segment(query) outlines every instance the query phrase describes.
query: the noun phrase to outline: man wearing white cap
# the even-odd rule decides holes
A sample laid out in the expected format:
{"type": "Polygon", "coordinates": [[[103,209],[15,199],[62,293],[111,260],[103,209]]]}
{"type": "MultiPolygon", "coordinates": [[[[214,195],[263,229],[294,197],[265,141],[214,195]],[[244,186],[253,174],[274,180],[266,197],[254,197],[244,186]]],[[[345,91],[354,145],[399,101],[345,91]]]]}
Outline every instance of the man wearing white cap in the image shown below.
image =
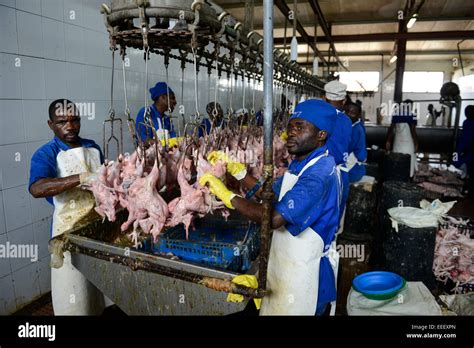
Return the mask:
{"type": "Polygon", "coordinates": [[[329,152],[334,158],[337,165],[341,172],[342,189],[342,193],[340,209],[340,224],[343,225],[342,219],[346,203],[349,193],[349,179],[348,170],[346,166],[346,162],[349,156],[349,150],[352,131],[352,123],[350,119],[343,111],[344,103],[346,96],[346,92],[347,86],[337,80],[333,80],[324,86],[325,92],[324,100],[332,105],[338,110],[334,134],[328,139],[327,144],[329,152]]]}

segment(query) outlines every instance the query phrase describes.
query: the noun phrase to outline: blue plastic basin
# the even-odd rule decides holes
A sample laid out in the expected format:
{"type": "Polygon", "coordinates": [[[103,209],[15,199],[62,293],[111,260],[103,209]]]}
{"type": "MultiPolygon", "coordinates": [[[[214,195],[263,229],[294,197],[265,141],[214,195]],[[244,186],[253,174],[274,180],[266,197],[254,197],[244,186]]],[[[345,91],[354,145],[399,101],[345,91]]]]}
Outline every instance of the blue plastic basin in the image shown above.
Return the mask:
{"type": "Polygon", "coordinates": [[[380,271],[370,272],[364,273],[354,278],[352,284],[354,289],[370,299],[383,300],[391,298],[404,288],[406,281],[402,277],[395,273],[380,271]]]}

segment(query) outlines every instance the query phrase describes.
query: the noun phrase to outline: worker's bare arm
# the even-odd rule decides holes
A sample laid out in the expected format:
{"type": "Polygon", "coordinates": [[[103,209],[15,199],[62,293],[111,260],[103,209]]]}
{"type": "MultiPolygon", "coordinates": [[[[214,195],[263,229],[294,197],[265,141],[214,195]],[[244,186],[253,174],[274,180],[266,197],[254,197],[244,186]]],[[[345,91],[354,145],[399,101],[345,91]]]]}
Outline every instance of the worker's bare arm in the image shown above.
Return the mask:
{"type": "MultiPolygon", "coordinates": [[[[232,205],[243,215],[253,221],[258,223],[262,223],[263,209],[263,205],[243,198],[236,195],[231,201],[232,205]]],[[[280,227],[284,225],[286,221],[277,211],[273,210],[272,219],[272,228],[275,229],[280,227]]]]}
{"type": "MultiPolygon", "coordinates": [[[[249,174],[247,172],[247,175],[240,181],[243,186],[247,189],[249,190],[251,189],[257,184],[258,180],[249,174]]],[[[260,188],[255,194],[256,197],[260,199],[261,197],[262,188],[260,188]]]]}
{"type": "Polygon", "coordinates": [[[80,184],[80,179],[78,174],[62,178],[47,178],[41,179],[35,182],[30,188],[30,192],[34,198],[38,198],[49,197],[57,195],[77,186],[80,184]]]}

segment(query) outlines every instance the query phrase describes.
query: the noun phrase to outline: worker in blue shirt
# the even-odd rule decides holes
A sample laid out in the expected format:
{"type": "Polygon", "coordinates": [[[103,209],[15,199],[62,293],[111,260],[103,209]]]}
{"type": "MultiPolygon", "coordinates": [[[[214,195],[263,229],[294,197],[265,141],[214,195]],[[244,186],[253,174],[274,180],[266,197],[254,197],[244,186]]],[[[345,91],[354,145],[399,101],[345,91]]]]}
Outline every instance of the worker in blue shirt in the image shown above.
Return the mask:
{"type": "MultiPolygon", "coordinates": [[[[158,82],[154,87],[149,89],[149,90],[153,104],[149,107],[151,120],[160,140],[165,140],[171,138],[176,138],[176,133],[170,117],[164,113],[169,110],[172,112],[177,103],[174,92],[169,88],[165,82],[158,82]]],[[[144,121],[145,107],[142,107],[138,113],[136,119],[136,130],[140,140],[145,141],[154,137],[151,129],[142,124],[144,121]]]]}
{"type": "Polygon", "coordinates": [[[198,136],[200,137],[204,136],[204,132],[209,135],[211,128],[212,123],[214,123],[214,128],[221,128],[225,126],[225,122],[223,118],[223,112],[222,108],[220,104],[216,102],[210,102],[206,107],[206,111],[208,115],[208,118],[204,118],[202,121],[198,131],[198,136]]]}
{"type": "Polygon", "coordinates": [[[349,170],[349,182],[351,183],[359,181],[366,173],[366,169],[364,163],[366,161],[367,157],[365,129],[361,120],[361,107],[359,104],[350,102],[344,105],[345,112],[350,118],[352,122],[352,133],[349,150],[349,156],[347,161],[347,165],[349,170]]]}
{"type": "MultiPolygon", "coordinates": [[[[260,315],[280,314],[293,315],[311,315],[324,313],[328,303],[335,301],[338,254],[335,250],[334,237],[338,227],[339,206],[341,194],[339,173],[334,159],[329,153],[326,145],[327,139],[334,135],[337,110],[329,104],[319,100],[308,100],[298,105],[288,123],[286,145],[289,153],[295,156],[284,176],[275,181],[273,187],[276,198],[271,222],[273,233],[268,264],[267,288],[272,292],[263,298],[260,315]]],[[[262,223],[263,205],[254,201],[245,199],[227,189],[222,181],[210,174],[204,174],[199,181],[201,185],[208,185],[212,194],[216,195],[229,209],[235,209],[251,220],[262,223]]],[[[211,163],[219,159],[227,162],[227,171],[251,191],[259,187],[258,181],[247,173],[245,164],[234,161],[221,152],[212,152],[208,158],[211,163]]]]}
{"type": "Polygon", "coordinates": [[[350,154],[349,148],[352,134],[352,123],[350,119],[343,111],[344,103],[346,98],[347,92],[346,93],[347,86],[337,80],[332,80],[324,86],[325,91],[325,95],[324,99],[338,110],[336,117],[336,121],[335,129],[337,129],[333,136],[328,139],[327,144],[329,152],[334,158],[341,172],[342,186],[342,196],[340,212],[340,227],[344,224],[343,219],[345,207],[349,193],[349,177],[346,162],[350,154]]]}
{"type": "MultiPolygon", "coordinates": [[[[80,187],[90,185],[97,177],[97,173],[104,160],[100,147],[93,141],[79,137],[81,125],[81,120],[78,109],[74,103],[66,99],[59,99],[52,102],[49,107],[49,117],[48,124],[54,135],[53,139],[39,148],[32,156],[29,183],[29,191],[34,198],[46,198],[48,202],[54,206],[52,226],[52,237],[58,236],[74,228],[78,222],[94,211],[95,199],[90,191],[84,190],[80,187]]],[[[59,268],[51,268],[51,286],[53,307],[55,315],[96,315],[101,314],[105,306],[104,297],[98,289],[91,283],[72,265],[70,251],[65,251],[63,265],[59,268]]]]}

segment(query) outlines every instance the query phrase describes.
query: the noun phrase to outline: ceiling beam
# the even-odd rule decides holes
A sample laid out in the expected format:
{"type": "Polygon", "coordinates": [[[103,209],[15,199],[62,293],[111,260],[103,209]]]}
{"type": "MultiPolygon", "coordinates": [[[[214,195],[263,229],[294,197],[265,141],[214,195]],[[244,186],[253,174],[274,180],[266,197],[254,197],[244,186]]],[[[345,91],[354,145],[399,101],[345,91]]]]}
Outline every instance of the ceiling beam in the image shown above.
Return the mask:
{"type": "MultiPolygon", "coordinates": [[[[370,19],[333,21],[329,22],[332,27],[337,26],[351,25],[364,24],[379,24],[396,23],[399,21],[389,18],[391,19],[370,19]]],[[[448,21],[459,21],[474,20],[473,15],[468,17],[431,17],[421,18],[417,19],[417,22],[425,22],[448,21]]],[[[314,21],[304,21],[306,22],[301,22],[302,26],[306,28],[314,28],[314,21]]],[[[284,29],[284,23],[275,23],[274,29],[284,29]]],[[[263,30],[263,27],[261,23],[256,23],[254,26],[254,30],[263,30]]]]}
{"type": "MultiPolygon", "coordinates": [[[[447,31],[427,32],[385,33],[364,34],[346,35],[335,35],[331,37],[333,42],[338,43],[365,42],[376,42],[393,41],[399,39],[405,39],[409,41],[420,40],[428,41],[429,40],[446,40],[469,39],[474,39],[474,31],[470,30],[465,31],[447,31]]],[[[317,43],[328,43],[326,36],[317,36],[317,43]]],[[[274,41],[275,45],[283,44],[283,38],[275,38],[274,41]]],[[[309,36],[308,38],[310,42],[314,42],[314,36],[309,36]]]]}
{"type": "MultiPolygon", "coordinates": [[[[296,17],[296,28],[297,30],[300,34],[304,42],[308,44],[310,46],[320,59],[323,64],[327,64],[327,62],[324,56],[319,51],[314,43],[314,36],[312,37],[308,35],[304,28],[301,24],[296,17]]],[[[290,9],[284,0],[275,0],[274,3],[285,17],[288,18],[290,10],[290,9]]]]}
{"type": "MultiPolygon", "coordinates": [[[[351,51],[353,52],[347,51],[349,52],[338,52],[338,55],[342,57],[370,56],[378,56],[382,54],[389,57],[386,58],[390,58],[392,51],[351,51]]],[[[423,50],[421,51],[407,51],[405,55],[451,55],[458,56],[458,50],[423,50]]],[[[464,55],[470,54],[474,54],[474,50],[463,50],[460,52],[464,55]]],[[[306,58],[306,53],[300,53],[297,58],[301,59],[306,58]]]]}
{"type": "MultiPolygon", "coordinates": [[[[310,0],[309,3],[312,9],[314,14],[318,19],[318,24],[322,29],[329,44],[336,61],[340,64],[343,69],[348,70],[342,63],[339,58],[331,35],[330,28],[327,22],[319,4],[318,0],[310,0]]],[[[317,40],[317,30],[315,31],[313,39],[316,38],[317,40]]]]}

